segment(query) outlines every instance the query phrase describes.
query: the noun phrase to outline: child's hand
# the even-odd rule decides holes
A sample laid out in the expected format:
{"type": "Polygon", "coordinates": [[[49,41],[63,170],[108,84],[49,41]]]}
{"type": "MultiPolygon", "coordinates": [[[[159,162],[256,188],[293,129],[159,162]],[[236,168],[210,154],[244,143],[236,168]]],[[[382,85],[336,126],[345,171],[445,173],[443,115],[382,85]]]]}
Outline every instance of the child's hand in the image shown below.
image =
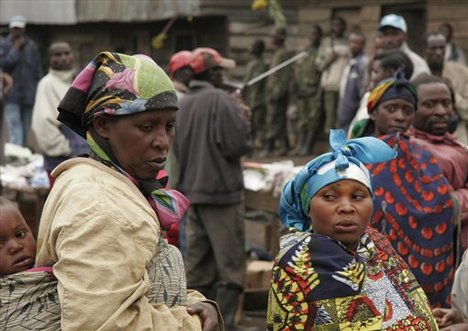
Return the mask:
{"type": "Polygon", "coordinates": [[[446,327],[457,323],[461,323],[463,320],[461,314],[457,312],[457,311],[453,309],[440,308],[436,308],[432,311],[437,323],[440,328],[446,327]]]}

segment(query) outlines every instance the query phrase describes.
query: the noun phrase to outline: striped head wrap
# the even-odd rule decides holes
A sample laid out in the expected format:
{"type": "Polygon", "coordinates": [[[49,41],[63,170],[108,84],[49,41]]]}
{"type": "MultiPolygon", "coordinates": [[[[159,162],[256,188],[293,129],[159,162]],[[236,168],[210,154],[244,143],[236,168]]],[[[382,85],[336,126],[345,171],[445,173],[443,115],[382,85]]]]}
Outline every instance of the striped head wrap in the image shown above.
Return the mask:
{"type": "Polygon", "coordinates": [[[367,108],[368,114],[372,114],[379,104],[385,101],[396,99],[404,99],[410,102],[416,106],[417,102],[417,94],[415,86],[407,80],[403,78],[389,78],[391,79],[382,80],[371,92],[368,99],[367,108]]]}

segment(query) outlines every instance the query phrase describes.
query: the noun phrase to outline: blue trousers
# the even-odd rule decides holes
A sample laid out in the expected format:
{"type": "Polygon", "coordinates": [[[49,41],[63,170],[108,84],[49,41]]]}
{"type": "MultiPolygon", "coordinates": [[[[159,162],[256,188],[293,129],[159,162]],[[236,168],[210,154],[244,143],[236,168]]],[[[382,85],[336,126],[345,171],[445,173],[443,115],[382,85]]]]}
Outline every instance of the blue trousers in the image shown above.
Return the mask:
{"type": "Polygon", "coordinates": [[[15,103],[5,103],[5,117],[9,132],[9,142],[15,144],[23,146],[27,145],[27,140],[29,132],[30,132],[32,115],[32,105],[23,105],[15,103]]]}

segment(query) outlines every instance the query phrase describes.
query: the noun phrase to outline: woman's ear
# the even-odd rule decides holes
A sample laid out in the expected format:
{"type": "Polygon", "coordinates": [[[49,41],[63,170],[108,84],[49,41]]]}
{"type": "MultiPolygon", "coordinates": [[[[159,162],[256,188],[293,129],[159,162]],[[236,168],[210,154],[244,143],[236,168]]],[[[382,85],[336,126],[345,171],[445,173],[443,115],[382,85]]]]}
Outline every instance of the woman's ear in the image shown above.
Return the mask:
{"type": "Polygon", "coordinates": [[[106,115],[104,116],[98,115],[93,117],[93,127],[96,132],[103,138],[108,138],[109,136],[109,126],[110,122],[106,115]]]}
{"type": "Polygon", "coordinates": [[[369,118],[374,121],[375,121],[375,112],[377,111],[377,107],[376,107],[373,112],[369,114],[369,118]]]}

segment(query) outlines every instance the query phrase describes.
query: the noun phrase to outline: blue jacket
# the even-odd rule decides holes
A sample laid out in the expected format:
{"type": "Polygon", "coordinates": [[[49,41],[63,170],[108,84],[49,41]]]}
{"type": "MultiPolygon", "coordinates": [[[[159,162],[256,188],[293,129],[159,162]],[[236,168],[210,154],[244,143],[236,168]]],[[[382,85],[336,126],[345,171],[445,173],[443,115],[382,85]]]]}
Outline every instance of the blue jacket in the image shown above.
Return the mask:
{"type": "Polygon", "coordinates": [[[13,45],[13,40],[11,34],[5,39],[1,41],[0,48],[0,63],[3,71],[10,74],[14,81],[14,85],[5,98],[6,103],[16,103],[31,106],[34,104],[37,83],[42,76],[42,71],[40,57],[36,44],[31,39],[27,38],[26,42],[22,48],[18,51],[13,45]]]}

